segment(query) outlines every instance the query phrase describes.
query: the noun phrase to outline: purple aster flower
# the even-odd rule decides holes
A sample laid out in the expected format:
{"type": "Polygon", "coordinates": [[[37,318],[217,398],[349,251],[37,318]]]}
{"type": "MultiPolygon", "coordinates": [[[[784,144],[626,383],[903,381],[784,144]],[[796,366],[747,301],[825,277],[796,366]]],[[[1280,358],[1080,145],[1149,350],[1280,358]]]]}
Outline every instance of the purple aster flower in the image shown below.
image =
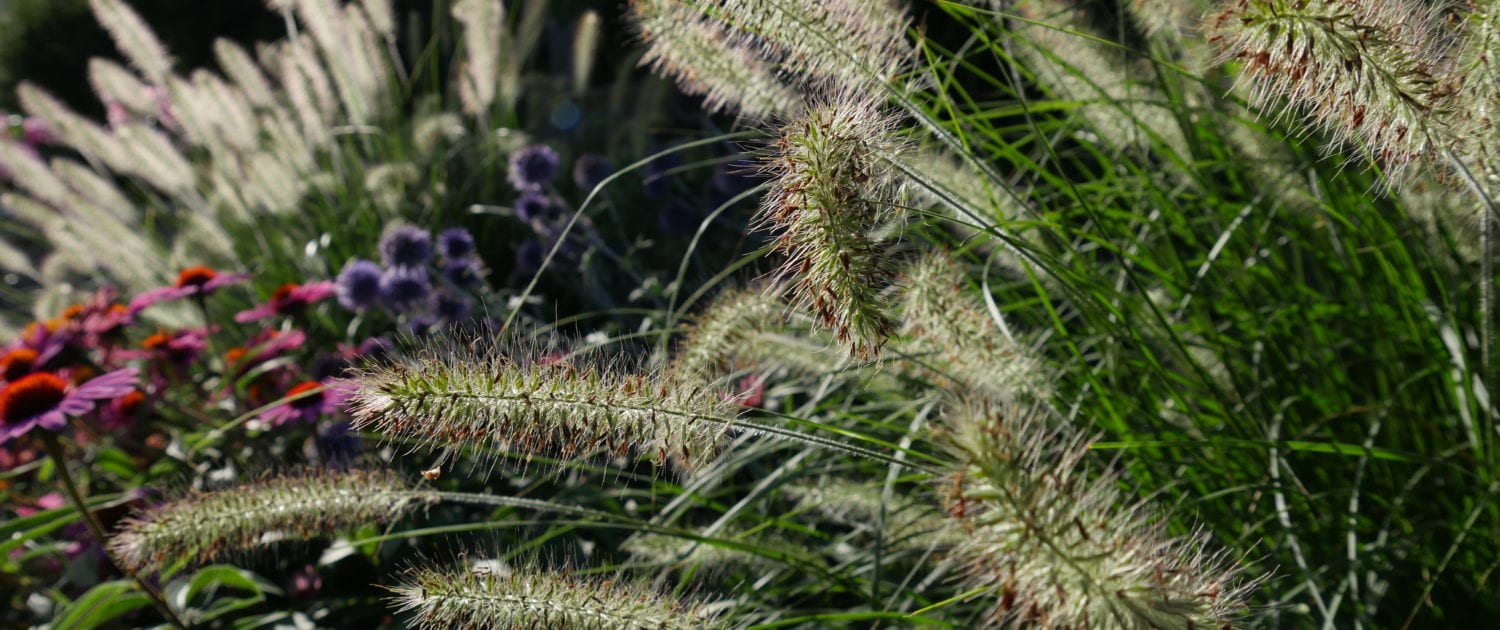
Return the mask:
{"type": "Polygon", "coordinates": [[[429,306],[433,315],[446,322],[455,322],[467,320],[472,311],[472,301],[466,296],[456,292],[445,290],[440,290],[433,293],[429,306]]]}
{"type": "Polygon", "coordinates": [[[562,204],[555,199],[545,194],[534,191],[529,191],[520,195],[515,202],[515,210],[518,217],[524,221],[531,222],[551,223],[560,219],[563,211],[562,204]]]}
{"type": "Polygon", "coordinates": [[[68,416],[77,416],[93,410],[97,402],[125,396],[135,389],[138,373],[133,367],[104,374],[75,387],[52,372],[35,372],[10,383],[0,392],[0,443],[24,435],[36,427],[55,431],[64,427],[68,416]]]}
{"type": "Polygon", "coordinates": [[[479,284],[483,276],[483,271],[478,261],[471,259],[448,260],[442,267],[441,274],[449,283],[461,288],[471,288],[479,284]]]}
{"type": "Polygon", "coordinates": [[[221,287],[243,281],[248,278],[248,274],[223,274],[205,266],[194,266],[181,271],[174,285],[148,290],[132,299],[126,313],[132,316],[145,308],[158,303],[180,299],[185,297],[206,295],[221,287]]]}
{"type": "Polygon", "coordinates": [[[427,271],[423,268],[407,268],[398,267],[387,270],[382,276],[380,282],[380,293],[381,301],[392,313],[405,313],[424,304],[431,289],[431,285],[427,271]]]}
{"type": "Polygon", "coordinates": [[[612,166],[607,158],[595,153],[586,153],[575,161],[572,174],[574,182],[581,190],[590,191],[597,186],[612,173],[612,166]]]}
{"type": "Polygon", "coordinates": [[[416,267],[426,264],[432,257],[433,249],[430,235],[426,230],[404,223],[392,223],[384,229],[378,245],[383,265],[390,267],[416,267]]]}
{"type": "Polygon", "coordinates": [[[336,281],[336,293],[339,304],[350,311],[363,311],[377,304],[380,297],[380,282],[382,273],[379,267],[371,261],[357,258],[350,260],[345,264],[336,281]]]}
{"type": "Polygon", "coordinates": [[[508,179],[517,190],[534,190],[539,189],[552,182],[558,174],[560,159],[557,153],[547,145],[533,144],[522,148],[510,156],[508,179]]]}
{"type": "Polygon", "coordinates": [[[475,252],[475,242],[470,232],[461,227],[454,227],[445,230],[439,234],[438,240],[441,253],[446,259],[453,260],[465,258],[475,252]]]}
{"type": "Polygon", "coordinates": [[[321,281],[302,285],[291,283],[284,284],[273,292],[268,302],[254,308],[236,314],[234,318],[236,322],[245,323],[279,315],[289,315],[299,312],[309,305],[332,296],[336,291],[334,281],[321,281]]]}

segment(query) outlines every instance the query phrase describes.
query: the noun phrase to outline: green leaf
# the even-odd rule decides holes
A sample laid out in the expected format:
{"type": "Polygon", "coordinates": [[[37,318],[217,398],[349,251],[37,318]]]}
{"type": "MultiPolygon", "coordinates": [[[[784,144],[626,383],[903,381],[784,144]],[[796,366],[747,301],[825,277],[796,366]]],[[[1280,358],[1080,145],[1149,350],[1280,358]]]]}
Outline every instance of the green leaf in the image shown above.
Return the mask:
{"type": "Polygon", "coordinates": [[[114,580],[97,585],[72,602],[63,606],[52,621],[51,626],[55,628],[93,628],[101,626],[137,609],[150,605],[150,599],[146,594],[140,591],[134,582],[127,580],[114,580]]]}
{"type": "Polygon", "coordinates": [[[169,583],[164,590],[164,596],[171,605],[178,610],[189,611],[187,616],[198,622],[209,621],[230,613],[265,602],[267,593],[279,595],[283,592],[275,585],[255,573],[228,565],[211,565],[201,569],[189,577],[180,578],[169,583]],[[249,592],[248,596],[234,597],[214,597],[221,588],[249,592]],[[209,598],[206,607],[193,606],[194,601],[201,595],[209,598]]]}

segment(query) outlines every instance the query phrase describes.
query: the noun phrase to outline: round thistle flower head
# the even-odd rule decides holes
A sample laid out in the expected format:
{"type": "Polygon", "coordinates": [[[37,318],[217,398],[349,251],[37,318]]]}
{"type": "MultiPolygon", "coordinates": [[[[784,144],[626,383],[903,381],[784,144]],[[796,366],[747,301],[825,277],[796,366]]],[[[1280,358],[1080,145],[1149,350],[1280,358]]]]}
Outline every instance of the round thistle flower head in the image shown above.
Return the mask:
{"type": "Polygon", "coordinates": [[[535,144],[526,146],[510,156],[508,179],[518,190],[534,190],[542,188],[553,181],[558,174],[560,159],[557,153],[546,145],[535,144]]]}
{"type": "Polygon", "coordinates": [[[468,319],[472,311],[472,301],[462,294],[447,290],[439,290],[433,293],[429,306],[432,314],[441,320],[448,322],[458,322],[468,319]]]}
{"type": "Polygon", "coordinates": [[[539,272],[549,249],[541,241],[533,239],[525,242],[518,248],[515,254],[514,269],[517,274],[523,278],[529,278],[539,272]]]}
{"type": "Polygon", "coordinates": [[[441,274],[446,281],[460,288],[471,288],[477,286],[481,281],[483,272],[477,260],[469,258],[450,260],[445,262],[441,269],[441,274]]]}
{"type": "Polygon", "coordinates": [[[475,242],[470,232],[461,227],[454,227],[445,230],[439,234],[438,240],[440,251],[445,258],[452,260],[466,258],[475,252],[475,242]]]}
{"type": "Polygon", "coordinates": [[[586,153],[575,161],[572,173],[574,183],[581,189],[588,191],[596,187],[606,178],[613,173],[612,166],[608,159],[597,153],[586,153]]]}
{"type": "Polygon", "coordinates": [[[350,311],[362,311],[374,306],[379,302],[381,271],[377,265],[370,261],[358,258],[347,261],[336,281],[336,293],[339,304],[350,311]]]}
{"type": "Polygon", "coordinates": [[[516,215],[525,222],[541,222],[546,223],[556,221],[561,215],[561,206],[556,200],[545,194],[534,191],[529,191],[520,195],[515,202],[516,215]]]}
{"type": "Polygon", "coordinates": [[[387,270],[381,277],[379,286],[381,302],[393,313],[405,313],[423,305],[432,287],[426,269],[397,267],[387,270]]]}
{"type": "Polygon", "coordinates": [[[409,224],[397,222],[390,224],[384,229],[379,242],[382,263],[388,267],[416,267],[426,264],[432,257],[433,249],[430,235],[427,231],[409,224]]]}

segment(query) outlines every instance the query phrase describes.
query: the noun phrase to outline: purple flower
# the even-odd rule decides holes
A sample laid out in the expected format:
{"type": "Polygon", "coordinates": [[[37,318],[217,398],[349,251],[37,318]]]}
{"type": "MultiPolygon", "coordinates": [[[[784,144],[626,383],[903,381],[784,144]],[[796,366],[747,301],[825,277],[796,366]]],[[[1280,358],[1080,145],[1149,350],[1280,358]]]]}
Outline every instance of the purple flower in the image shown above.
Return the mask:
{"type": "Polygon", "coordinates": [[[0,443],[24,435],[37,426],[55,431],[64,427],[68,416],[77,416],[93,410],[97,402],[125,396],[135,389],[138,373],[133,367],[104,374],[75,387],[57,375],[49,372],[36,372],[9,383],[0,393],[0,443]]]}
{"type": "Polygon", "coordinates": [[[549,249],[541,242],[533,239],[524,242],[516,251],[514,269],[517,274],[523,278],[530,278],[540,270],[549,249]]]}
{"type": "Polygon", "coordinates": [[[432,257],[433,249],[430,234],[425,230],[403,223],[392,223],[384,229],[378,245],[383,265],[390,267],[416,267],[426,264],[432,257]]]}
{"type": "Polygon", "coordinates": [[[597,186],[612,173],[612,166],[607,158],[595,153],[586,153],[575,161],[572,174],[574,182],[581,190],[590,191],[597,186]]]}
{"type": "Polygon", "coordinates": [[[314,422],[320,417],[336,413],[347,392],[332,382],[305,381],[291,388],[284,394],[282,398],[295,398],[271,408],[259,415],[260,421],[271,427],[278,427],[295,422],[314,422]]]}
{"type": "Polygon", "coordinates": [[[51,127],[46,121],[36,117],[27,117],[22,124],[22,130],[24,139],[27,144],[32,146],[51,145],[56,143],[56,137],[51,127]]]}
{"type": "Polygon", "coordinates": [[[423,268],[409,268],[398,267],[387,270],[382,276],[379,285],[381,302],[393,313],[404,313],[422,305],[430,292],[431,286],[427,271],[423,268]]]}
{"type": "Polygon", "coordinates": [[[472,235],[465,229],[461,227],[454,227],[445,230],[439,234],[438,240],[439,244],[439,249],[444,257],[449,260],[463,259],[475,252],[475,242],[472,235]]]}
{"type": "Polygon", "coordinates": [[[539,189],[552,182],[558,174],[560,159],[557,153],[546,145],[534,144],[522,148],[510,156],[508,179],[517,190],[534,190],[539,189]]]}
{"type": "Polygon", "coordinates": [[[286,592],[294,599],[309,599],[315,597],[323,586],[323,580],[313,565],[308,565],[293,575],[288,579],[286,592]]]}
{"type": "Polygon", "coordinates": [[[448,260],[442,267],[441,274],[449,283],[461,288],[471,288],[478,285],[482,278],[483,272],[478,261],[471,259],[448,260]]]}
{"type": "Polygon", "coordinates": [[[408,323],[407,327],[409,332],[413,335],[419,337],[425,336],[433,332],[439,323],[436,317],[429,314],[422,314],[412,318],[408,323]]]}
{"type": "Polygon", "coordinates": [[[429,306],[433,315],[446,322],[455,322],[467,320],[472,311],[472,302],[468,297],[456,292],[445,290],[440,290],[433,293],[429,306]]]}
{"type": "Polygon", "coordinates": [[[380,293],[381,269],[371,261],[357,258],[350,260],[345,264],[336,281],[336,293],[339,304],[350,311],[363,311],[379,303],[380,293]]]}
{"type": "Polygon", "coordinates": [[[248,278],[248,274],[223,274],[205,266],[194,266],[181,271],[175,284],[145,291],[132,299],[126,313],[132,316],[145,308],[158,303],[180,299],[184,297],[206,295],[221,287],[240,282],[248,278]]]}
{"type": "Polygon", "coordinates": [[[533,191],[529,191],[520,195],[515,202],[515,210],[518,217],[524,221],[547,223],[554,222],[560,218],[562,213],[562,206],[557,200],[543,193],[533,191]]]}
{"type": "Polygon", "coordinates": [[[297,313],[309,305],[332,296],[336,291],[334,281],[321,281],[302,285],[291,283],[284,284],[273,292],[268,302],[254,308],[236,314],[234,318],[236,322],[245,323],[278,315],[287,315],[297,313]]]}

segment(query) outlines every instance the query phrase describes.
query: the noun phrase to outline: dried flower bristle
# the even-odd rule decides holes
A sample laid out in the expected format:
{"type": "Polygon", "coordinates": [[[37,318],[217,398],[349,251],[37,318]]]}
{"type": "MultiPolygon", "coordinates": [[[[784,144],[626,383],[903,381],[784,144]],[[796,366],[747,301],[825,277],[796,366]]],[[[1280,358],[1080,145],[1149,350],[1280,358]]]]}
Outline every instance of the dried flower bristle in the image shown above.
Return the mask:
{"type": "Polygon", "coordinates": [[[753,51],[733,43],[720,27],[696,10],[674,0],[630,0],[630,16],[646,48],[641,64],[651,66],[654,71],[675,77],[683,92],[703,96],[705,106],[712,111],[731,109],[753,119],[793,112],[800,104],[800,98],[776,77],[772,69],[753,51]]]}
{"type": "Polygon", "coordinates": [[[208,492],[193,491],[129,518],[120,532],[110,541],[110,551],[128,570],[145,573],[158,571],[186,558],[199,563],[261,545],[275,537],[314,538],[333,531],[395,520],[423,502],[423,497],[409,489],[394,471],[359,469],[336,471],[312,469],[258,479],[241,485],[208,492]]]}
{"type": "Polygon", "coordinates": [[[638,629],[668,630],[728,627],[702,604],[657,594],[646,585],[615,579],[575,577],[528,567],[497,571],[482,567],[446,571],[428,567],[411,569],[401,584],[393,588],[392,600],[402,612],[412,612],[416,629],[477,628],[638,629]]]}

